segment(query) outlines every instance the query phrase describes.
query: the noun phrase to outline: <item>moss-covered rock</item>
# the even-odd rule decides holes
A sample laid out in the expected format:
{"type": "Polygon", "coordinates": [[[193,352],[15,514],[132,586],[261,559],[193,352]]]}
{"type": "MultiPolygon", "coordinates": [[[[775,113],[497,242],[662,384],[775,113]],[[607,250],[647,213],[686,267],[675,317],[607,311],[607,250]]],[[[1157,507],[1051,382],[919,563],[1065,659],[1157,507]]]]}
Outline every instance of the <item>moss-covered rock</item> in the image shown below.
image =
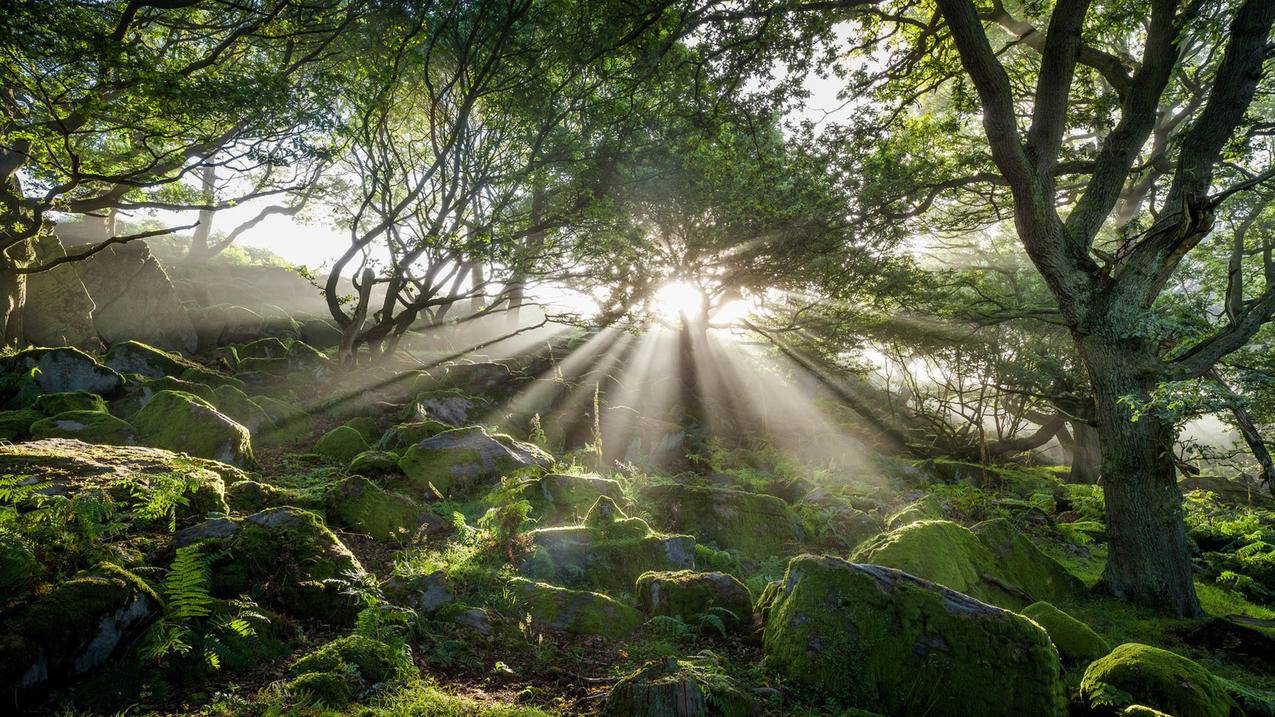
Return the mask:
{"type": "Polygon", "coordinates": [[[249,342],[236,348],[236,354],[239,359],[254,358],[285,358],[289,352],[289,344],[278,337],[266,337],[249,342]]]}
{"type": "Polygon", "coordinates": [[[885,523],[890,530],[894,530],[918,521],[927,520],[940,520],[945,518],[941,502],[932,496],[927,495],[922,498],[904,507],[887,517],[885,523]]]}
{"type": "Polygon", "coordinates": [[[27,374],[33,369],[38,369],[32,379],[34,386],[44,393],[55,393],[84,391],[110,397],[115,395],[122,389],[124,382],[122,376],[116,371],[101,364],[92,356],[78,349],[66,347],[52,348],[31,348],[20,351],[0,362],[0,366],[6,372],[19,372],[27,374]]]}
{"type": "Polygon", "coordinates": [[[0,411],[0,441],[16,441],[30,436],[30,426],[43,418],[43,414],[35,410],[23,409],[22,410],[0,411]]]}
{"type": "Polygon", "coordinates": [[[315,513],[288,506],[268,509],[242,518],[218,518],[178,531],[174,538],[176,547],[204,542],[210,548],[207,554],[219,556],[211,568],[214,594],[229,598],[246,593],[262,600],[282,613],[303,617],[318,617],[334,622],[347,623],[353,620],[358,608],[357,600],[345,592],[343,581],[360,579],[366,572],[357,559],[315,513]]]}
{"type": "Polygon", "coordinates": [[[396,452],[446,431],[452,430],[453,427],[438,421],[426,420],[426,421],[402,423],[397,424],[387,431],[380,441],[381,445],[396,452]]]}
{"type": "Polygon", "coordinates": [[[379,435],[378,424],[374,418],[367,416],[357,416],[346,421],[343,425],[353,429],[359,433],[363,438],[365,442],[369,444],[376,440],[379,435]]]}
{"type": "Polygon", "coordinates": [[[360,635],[349,635],[332,641],[294,662],[289,668],[289,675],[299,675],[307,673],[328,672],[346,675],[352,679],[360,680],[368,684],[380,683],[390,679],[405,662],[398,650],[378,640],[360,635]]]}
{"type": "Polygon", "coordinates": [[[246,514],[253,513],[269,508],[285,506],[292,506],[309,509],[322,509],[323,502],[322,496],[310,494],[319,491],[305,491],[249,480],[244,480],[226,487],[226,501],[231,510],[246,514]]]}
{"type": "Polygon", "coordinates": [[[507,585],[517,601],[518,609],[531,616],[533,623],[543,628],[583,635],[598,635],[610,637],[621,637],[631,632],[643,623],[643,618],[637,610],[600,593],[568,589],[520,578],[512,578],[507,585]]]}
{"type": "Polygon", "coordinates": [[[147,404],[130,419],[142,440],[149,445],[211,459],[239,467],[254,465],[250,431],[243,426],[215,409],[213,405],[193,395],[174,391],[161,391],[153,396],[147,404]]]}
{"type": "Polygon", "coordinates": [[[238,423],[249,429],[253,434],[272,423],[270,415],[244,392],[235,386],[227,385],[217,386],[214,392],[214,398],[212,402],[220,412],[228,416],[238,423]]]}
{"type": "Polygon", "coordinates": [[[752,556],[766,556],[780,554],[802,536],[799,525],[790,507],[781,499],[768,495],[713,487],[668,484],[649,487],[641,493],[643,505],[651,514],[656,525],[662,529],[695,535],[699,540],[715,544],[722,548],[735,549],[752,556]]]}
{"type": "Polygon", "coordinates": [[[303,409],[291,404],[269,396],[256,395],[251,398],[270,418],[270,423],[254,434],[254,440],[259,439],[265,445],[280,445],[294,442],[311,435],[315,432],[314,418],[303,409]]]}
{"type": "Polygon", "coordinates": [[[399,456],[392,452],[376,450],[368,450],[360,453],[353,458],[347,468],[347,472],[354,475],[373,476],[381,476],[399,474],[398,462],[399,456]]]}
{"type": "Polygon", "coordinates": [[[607,697],[601,713],[606,717],[752,717],[756,707],[752,699],[720,670],[719,666],[704,658],[693,660],[679,660],[667,658],[648,663],[616,684],[607,697]]]}
{"type": "Polygon", "coordinates": [[[112,345],[104,357],[105,365],[123,374],[132,373],[154,378],[166,376],[179,376],[188,369],[198,365],[180,356],[137,341],[130,340],[118,342],[112,345]]]}
{"type": "Polygon", "coordinates": [[[73,438],[89,443],[116,445],[129,445],[137,442],[136,431],[130,423],[102,411],[92,410],[76,411],[62,413],[36,422],[30,426],[30,433],[35,438],[73,438]]]}
{"type": "Polygon", "coordinates": [[[690,624],[694,624],[704,615],[715,615],[728,630],[738,630],[752,623],[752,599],[747,587],[730,575],[718,572],[698,572],[686,571],[646,572],[636,580],[637,607],[648,616],[663,615],[677,617],[690,624]]]}
{"type": "Polygon", "coordinates": [[[1194,661],[1166,650],[1138,643],[1126,643],[1118,646],[1107,655],[1089,665],[1080,685],[1080,697],[1084,705],[1096,714],[1114,714],[1131,705],[1142,705],[1180,717],[1240,717],[1243,713],[1239,706],[1227,693],[1224,687],[1210,672],[1194,661]]]}
{"type": "Polygon", "coordinates": [[[695,560],[695,542],[692,536],[656,534],[641,518],[629,518],[606,496],[599,499],[581,525],[538,529],[529,532],[533,549],[520,568],[524,575],[568,585],[627,590],[641,574],[650,571],[670,571],[692,568],[695,560]]]}
{"type": "Polygon", "coordinates": [[[502,476],[521,469],[537,467],[544,468],[552,464],[552,458],[536,446],[520,442],[502,434],[491,434],[481,427],[474,426],[446,431],[411,445],[404,453],[398,464],[417,489],[429,491],[430,487],[443,494],[462,492],[493,483],[502,476]]]}
{"type": "Polygon", "coordinates": [[[889,714],[940,714],[953,716],[1028,715],[1064,715],[1066,710],[1058,655],[1044,630],[1026,618],[890,568],[852,563],[833,558],[805,555],[792,559],[768,609],[764,632],[765,665],[784,676],[792,687],[823,696],[842,705],[889,714]]]}
{"type": "Polygon", "coordinates": [[[0,528],[0,595],[5,599],[19,596],[40,576],[41,568],[28,541],[17,533],[0,528]]]}
{"type": "Polygon", "coordinates": [[[346,676],[329,672],[319,672],[302,674],[288,681],[283,688],[288,695],[302,702],[311,702],[330,707],[338,708],[349,704],[354,695],[350,682],[346,676]]]}
{"type": "Polygon", "coordinates": [[[1107,654],[1110,650],[1108,643],[1090,627],[1047,602],[1037,602],[1023,609],[1020,614],[1030,618],[1046,630],[1064,660],[1074,664],[1086,664],[1107,654]]]}
{"type": "Polygon", "coordinates": [[[167,390],[195,395],[215,406],[216,394],[210,385],[168,376],[152,379],[136,374],[130,374],[129,379],[120,398],[112,402],[110,410],[115,414],[127,418],[137,413],[157,393],[167,390]]]}
{"type": "Polygon", "coordinates": [[[86,491],[109,491],[118,501],[131,502],[137,492],[175,480],[184,482],[188,504],[176,507],[179,521],[202,517],[209,512],[226,512],[225,482],[244,480],[243,474],[232,467],[209,460],[188,458],[162,449],[92,444],[70,439],[47,439],[0,447],[0,473],[24,478],[24,483],[41,486],[42,495],[72,495],[86,491]]]}
{"type": "Polygon", "coordinates": [[[355,531],[364,533],[378,540],[404,542],[411,540],[425,521],[425,509],[408,497],[385,490],[361,475],[353,475],[339,482],[330,489],[327,496],[327,514],[330,519],[355,531]]]}
{"type": "Polygon", "coordinates": [[[0,636],[0,680],[19,690],[36,688],[55,680],[84,675],[100,667],[120,648],[138,635],[159,607],[160,602],[153,589],[136,576],[118,567],[103,565],[97,570],[86,572],[61,583],[49,594],[34,602],[30,610],[0,636]]]}
{"type": "Polygon", "coordinates": [[[359,431],[348,426],[343,425],[335,428],[324,434],[314,446],[314,452],[342,465],[348,464],[356,456],[369,448],[367,441],[359,431]]]}
{"type": "Polygon", "coordinates": [[[877,536],[861,544],[851,557],[851,561],[889,566],[1003,607],[1019,609],[1039,599],[1055,599],[1078,593],[1081,584],[1056,561],[1042,553],[1024,537],[1015,533],[1009,535],[1001,528],[1013,529],[999,522],[990,522],[987,530],[988,542],[970,530],[954,522],[942,520],[921,520],[877,536]]]}
{"type": "Polygon", "coordinates": [[[553,522],[566,519],[574,519],[580,517],[603,496],[615,501],[623,501],[623,490],[617,481],[595,475],[567,475],[550,473],[531,481],[523,490],[524,497],[531,502],[544,521],[553,522]]]}
{"type": "Polygon", "coordinates": [[[993,556],[997,568],[995,574],[1041,601],[1082,595],[1085,591],[1085,585],[1056,560],[1046,555],[1006,519],[996,519],[978,523],[971,530],[989,550],[993,556]]]}
{"type": "Polygon", "coordinates": [[[478,398],[466,394],[458,389],[444,389],[419,393],[408,407],[404,414],[404,419],[411,422],[436,421],[455,427],[463,426],[478,419],[480,411],[486,407],[486,402],[478,398]]]}
{"type": "Polygon", "coordinates": [[[71,411],[88,411],[107,412],[107,405],[101,396],[85,391],[42,394],[30,407],[46,416],[53,416],[71,411]]]}

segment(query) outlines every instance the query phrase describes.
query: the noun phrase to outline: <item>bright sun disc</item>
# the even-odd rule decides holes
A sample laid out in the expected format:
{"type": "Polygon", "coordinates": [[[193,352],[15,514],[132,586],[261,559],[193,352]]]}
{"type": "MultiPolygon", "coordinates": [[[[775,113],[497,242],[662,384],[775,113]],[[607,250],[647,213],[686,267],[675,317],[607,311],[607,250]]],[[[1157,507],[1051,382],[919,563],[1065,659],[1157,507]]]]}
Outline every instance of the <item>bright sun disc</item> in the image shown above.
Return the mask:
{"type": "Polygon", "coordinates": [[[660,317],[666,320],[675,320],[681,317],[694,317],[701,311],[704,298],[703,293],[691,283],[683,281],[675,281],[664,284],[652,297],[651,306],[652,311],[660,317]]]}

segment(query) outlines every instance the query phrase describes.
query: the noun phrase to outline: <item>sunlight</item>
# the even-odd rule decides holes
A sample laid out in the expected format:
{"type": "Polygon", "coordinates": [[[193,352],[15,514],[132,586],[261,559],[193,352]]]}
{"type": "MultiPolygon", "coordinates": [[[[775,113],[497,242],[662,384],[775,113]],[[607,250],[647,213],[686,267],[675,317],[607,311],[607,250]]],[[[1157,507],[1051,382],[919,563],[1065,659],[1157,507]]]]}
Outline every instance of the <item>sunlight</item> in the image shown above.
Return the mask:
{"type": "Polygon", "coordinates": [[[667,321],[673,321],[683,318],[691,318],[697,316],[702,309],[705,298],[704,293],[692,283],[685,281],[673,281],[665,284],[656,291],[650,302],[650,309],[658,317],[667,321]]]}

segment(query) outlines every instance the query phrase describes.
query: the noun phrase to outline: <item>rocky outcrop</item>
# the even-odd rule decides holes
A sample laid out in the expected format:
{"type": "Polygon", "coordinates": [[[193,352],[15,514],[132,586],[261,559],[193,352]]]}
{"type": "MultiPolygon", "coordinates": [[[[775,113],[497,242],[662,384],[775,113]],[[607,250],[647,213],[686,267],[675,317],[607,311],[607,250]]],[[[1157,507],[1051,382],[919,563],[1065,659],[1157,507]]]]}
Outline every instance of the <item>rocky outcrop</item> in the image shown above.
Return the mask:
{"type": "Polygon", "coordinates": [[[763,642],[767,664],[784,676],[791,687],[820,695],[846,706],[884,714],[938,714],[956,716],[1066,715],[1059,657],[1046,632],[1029,619],[891,568],[857,564],[830,557],[803,555],[790,561],[784,578],[768,599],[763,642]]]}
{"type": "Polygon", "coordinates": [[[418,489],[427,490],[431,487],[444,495],[461,492],[493,483],[503,475],[525,468],[550,466],[552,457],[534,445],[517,441],[503,434],[491,434],[481,427],[474,426],[443,432],[412,445],[405,451],[399,463],[400,467],[418,489]]]}
{"type": "Polygon", "coordinates": [[[250,431],[219,411],[210,403],[196,396],[176,391],[165,390],[156,394],[131,419],[142,441],[149,445],[187,453],[191,455],[216,460],[239,468],[254,464],[250,431]]]}
{"type": "Polygon", "coordinates": [[[778,554],[801,536],[800,528],[789,506],[781,499],[768,495],[715,487],[677,484],[651,486],[642,492],[642,499],[653,516],[654,525],[662,529],[693,534],[702,542],[715,543],[719,548],[736,549],[749,555],[762,556],[778,554]]]}
{"type": "Polygon", "coordinates": [[[342,480],[330,489],[327,496],[327,514],[331,520],[357,532],[364,533],[379,540],[406,543],[415,537],[419,528],[425,525],[431,525],[427,510],[408,497],[388,491],[364,477],[356,475],[342,480]]]}
{"type": "Polygon", "coordinates": [[[92,318],[98,334],[108,343],[133,339],[165,349],[193,353],[198,347],[198,338],[194,326],[164,269],[153,256],[144,242],[135,241],[110,247],[81,263],[80,274],[85,287],[96,305],[92,318]]]}
{"type": "Polygon", "coordinates": [[[118,394],[123,386],[123,379],[119,373],[99,363],[93,356],[72,347],[32,348],[23,350],[3,361],[4,371],[28,373],[36,369],[32,377],[32,385],[42,393],[54,393],[82,391],[108,397],[118,394]]]}
{"type": "MultiPolygon", "coordinates": [[[[75,263],[61,265],[47,271],[28,275],[26,281],[26,299],[23,311],[22,323],[24,338],[28,343],[38,346],[72,346],[89,350],[97,350],[101,343],[93,319],[95,304],[85,287],[75,263]]],[[[56,235],[46,233],[33,241],[36,261],[43,263],[67,255],[56,235]]]]}
{"type": "Polygon", "coordinates": [[[573,520],[584,515],[603,495],[618,502],[623,499],[623,492],[619,483],[615,480],[594,475],[571,475],[550,473],[534,480],[524,488],[523,494],[545,521],[554,522],[565,519],[573,520]]]}
{"type": "Polygon", "coordinates": [[[507,585],[523,611],[531,616],[533,623],[541,628],[583,635],[596,635],[619,637],[630,633],[642,624],[643,619],[638,611],[600,593],[568,589],[520,578],[512,578],[507,585]]]}
{"type": "Polygon", "coordinates": [[[724,630],[733,631],[749,626],[752,620],[752,599],[748,588],[732,576],[718,572],[698,572],[686,571],[646,572],[636,580],[637,607],[648,616],[662,615],[676,617],[693,626],[705,616],[713,616],[720,622],[724,630]]]}
{"type": "Polygon", "coordinates": [[[1114,715],[1134,703],[1180,717],[1239,717],[1245,713],[1227,693],[1223,684],[1207,670],[1196,662],[1166,650],[1138,643],[1127,643],[1118,646],[1106,656],[1090,664],[1080,685],[1080,698],[1084,705],[1098,715],[1114,715]]]}

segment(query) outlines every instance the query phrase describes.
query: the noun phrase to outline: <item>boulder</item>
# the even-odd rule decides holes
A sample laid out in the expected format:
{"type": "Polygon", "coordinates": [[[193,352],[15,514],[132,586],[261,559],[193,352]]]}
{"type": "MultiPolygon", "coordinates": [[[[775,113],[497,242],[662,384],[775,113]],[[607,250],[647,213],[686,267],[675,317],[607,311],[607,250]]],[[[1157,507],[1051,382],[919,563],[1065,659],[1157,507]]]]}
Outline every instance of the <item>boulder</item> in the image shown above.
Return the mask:
{"type": "Polygon", "coordinates": [[[283,687],[283,691],[289,696],[299,702],[310,703],[332,708],[345,707],[353,698],[353,688],[350,681],[346,676],[329,672],[304,673],[288,681],[283,687]]]}
{"type": "Polygon", "coordinates": [[[116,567],[104,566],[61,583],[49,594],[34,602],[29,610],[0,634],[0,680],[19,690],[27,690],[89,673],[105,664],[116,651],[141,633],[161,604],[153,589],[133,574],[116,567]]]}
{"type": "Polygon", "coordinates": [[[932,496],[927,495],[922,498],[904,507],[887,517],[885,521],[886,525],[891,531],[918,521],[927,520],[941,520],[945,518],[942,504],[932,496]]]}
{"type": "Polygon", "coordinates": [[[789,506],[781,499],[768,495],[722,488],[673,484],[651,486],[642,492],[643,503],[653,516],[653,522],[662,529],[693,534],[701,541],[716,544],[719,548],[732,549],[757,557],[779,554],[801,537],[801,531],[789,506]]]}
{"type": "Polygon", "coordinates": [[[482,401],[455,389],[423,392],[417,395],[406,411],[404,419],[410,422],[437,421],[453,427],[460,427],[475,421],[484,405],[482,401]]]}
{"type": "Polygon", "coordinates": [[[251,358],[260,358],[273,359],[286,358],[289,352],[289,347],[283,340],[277,337],[265,337],[245,344],[236,349],[236,354],[240,359],[251,358]]]}
{"type": "Polygon", "coordinates": [[[272,423],[270,415],[239,388],[231,385],[222,385],[214,389],[214,398],[212,402],[220,412],[228,416],[254,433],[272,423]]]}
{"type": "Polygon", "coordinates": [[[295,405],[268,396],[258,395],[252,397],[252,401],[264,411],[270,419],[270,423],[257,434],[265,445],[278,445],[292,442],[311,436],[315,430],[313,419],[305,410],[295,405]]]}
{"type": "Polygon", "coordinates": [[[520,568],[523,575],[569,585],[621,589],[629,589],[641,574],[650,571],[670,571],[693,568],[695,555],[695,539],[689,535],[657,535],[641,518],[627,518],[609,498],[602,497],[590,512],[582,525],[537,529],[528,533],[534,548],[520,568]]]}
{"type": "Polygon", "coordinates": [[[550,473],[531,481],[523,490],[524,497],[535,507],[543,519],[551,522],[564,519],[573,520],[582,515],[604,495],[614,501],[623,501],[623,490],[617,481],[595,475],[569,475],[550,473]]]}
{"type": "Polygon", "coordinates": [[[119,499],[131,499],[135,488],[145,488],[178,475],[185,481],[188,505],[177,507],[178,520],[201,518],[209,512],[226,512],[225,483],[243,480],[243,474],[230,466],[206,460],[188,458],[156,448],[97,445],[69,439],[46,439],[0,447],[0,474],[24,476],[26,485],[39,485],[38,494],[68,496],[85,491],[109,491],[119,499]]]}
{"type": "Polygon", "coordinates": [[[367,441],[360,432],[353,428],[343,425],[333,429],[320,438],[314,447],[314,452],[343,465],[349,464],[356,456],[369,448],[367,441]]]}
{"type": "Polygon", "coordinates": [[[280,612],[299,617],[315,617],[346,624],[353,620],[359,608],[358,600],[346,592],[346,581],[361,580],[366,573],[357,559],[315,513],[288,506],[267,509],[243,518],[216,518],[179,531],[173,536],[176,547],[200,543],[210,547],[206,554],[218,556],[211,568],[213,593],[219,597],[232,598],[245,593],[258,597],[280,612]]]}
{"type": "Polygon", "coordinates": [[[1114,714],[1131,705],[1141,705],[1179,717],[1241,717],[1244,713],[1219,680],[1198,663],[1169,651],[1137,643],[1126,643],[1118,646],[1107,655],[1089,665],[1080,684],[1080,699],[1084,705],[1098,715],[1114,714]]]}
{"type": "Polygon", "coordinates": [[[300,322],[299,333],[302,340],[312,346],[326,348],[338,345],[343,337],[340,329],[330,322],[322,319],[309,319],[300,322]]]}
{"type": "Polygon", "coordinates": [[[422,615],[427,615],[454,601],[453,591],[446,573],[440,569],[429,574],[406,577],[393,576],[382,584],[382,590],[389,599],[396,603],[410,608],[422,615]]]}
{"type": "MultiPolygon", "coordinates": [[[[80,277],[78,267],[72,263],[58,266],[50,270],[26,276],[26,295],[21,324],[24,338],[27,343],[38,346],[71,346],[96,351],[101,345],[92,317],[95,306],[80,277]]],[[[46,262],[66,255],[65,249],[54,234],[44,233],[32,241],[37,262],[46,262]]]]}
{"type": "Polygon", "coordinates": [[[393,475],[399,473],[398,463],[399,457],[396,453],[374,450],[368,450],[360,453],[353,458],[347,468],[347,472],[354,475],[375,476],[393,475]]]}
{"type": "Polygon", "coordinates": [[[40,420],[30,426],[30,433],[35,438],[73,438],[89,443],[117,445],[128,445],[137,443],[136,431],[130,423],[103,411],[93,410],[73,410],[40,420]]]}
{"type": "Polygon", "coordinates": [[[245,307],[227,304],[219,304],[190,311],[190,317],[196,329],[199,349],[206,350],[230,344],[249,342],[262,336],[266,330],[266,320],[255,312],[245,307]]]}
{"type": "Polygon", "coordinates": [[[407,542],[415,537],[418,529],[429,522],[424,514],[428,511],[409,498],[383,489],[363,476],[354,475],[344,479],[328,490],[326,514],[334,521],[354,531],[364,533],[378,540],[402,542],[407,542]]]}
{"type": "Polygon", "coordinates": [[[346,421],[343,425],[353,429],[359,433],[368,444],[372,443],[379,434],[378,425],[375,419],[369,416],[359,416],[346,421]]]}
{"type": "Polygon", "coordinates": [[[801,555],[789,562],[783,581],[769,598],[763,638],[766,665],[783,676],[792,688],[819,695],[845,706],[886,714],[941,714],[953,717],[1007,715],[1065,715],[1066,709],[1059,657],[1044,630],[1028,619],[891,568],[853,563],[826,556],[801,555]]]}
{"type": "Polygon", "coordinates": [[[1016,533],[1008,534],[1013,528],[998,523],[982,529],[987,539],[956,523],[944,520],[921,520],[877,536],[861,544],[851,557],[854,562],[878,564],[893,567],[994,604],[1011,609],[1020,609],[1037,600],[1052,600],[1078,593],[1084,587],[1056,561],[1040,552],[1028,539],[1016,533]]]}
{"type": "Polygon", "coordinates": [[[285,506],[292,506],[309,509],[322,509],[324,502],[321,497],[303,491],[250,480],[243,480],[228,486],[226,490],[226,501],[231,510],[240,513],[253,513],[269,508],[285,506]]]}
{"type": "Polygon", "coordinates": [[[609,637],[621,637],[630,633],[643,623],[643,618],[638,611],[603,594],[563,588],[520,578],[512,578],[508,584],[509,591],[516,598],[519,611],[530,615],[533,623],[540,628],[582,635],[597,635],[609,637]]]}
{"type": "Polygon", "coordinates": [[[126,340],[113,343],[104,358],[105,365],[123,374],[133,373],[152,378],[161,378],[165,376],[179,376],[186,370],[197,364],[165,351],[135,340],[126,340]]]}
{"type": "Polygon", "coordinates": [[[403,661],[396,649],[376,639],[355,634],[335,639],[296,661],[287,669],[290,675],[323,672],[336,673],[369,685],[384,682],[392,678],[403,661]]]}
{"type": "Polygon", "coordinates": [[[6,372],[29,372],[33,369],[38,369],[33,378],[34,385],[43,393],[54,393],[83,391],[109,397],[118,394],[124,383],[120,373],[100,364],[93,356],[71,347],[31,348],[23,350],[4,360],[3,365],[6,372]]]}
{"type": "Polygon", "coordinates": [[[430,486],[441,494],[465,491],[493,483],[503,475],[522,469],[535,467],[546,468],[552,463],[552,458],[542,450],[531,444],[519,442],[503,434],[491,434],[481,427],[474,426],[447,431],[425,439],[409,447],[398,464],[417,489],[428,490],[430,486]]]}
{"type": "Polygon", "coordinates": [[[751,698],[722,673],[720,667],[707,658],[701,658],[683,663],[671,657],[650,662],[618,682],[608,695],[602,710],[603,717],[753,717],[757,707],[751,698]]]}
{"type": "Polygon", "coordinates": [[[132,339],[165,349],[193,353],[198,349],[198,337],[193,324],[164,269],[152,255],[145,242],[136,241],[109,247],[80,264],[80,276],[96,306],[93,315],[93,321],[99,335],[108,343],[132,339]]]}
{"type": "Polygon", "coordinates": [[[75,392],[54,393],[44,394],[36,398],[31,408],[41,413],[45,416],[52,416],[71,411],[88,411],[107,412],[107,406],[102,397],[86,391],[73,391],[75,392]]]}
{"type": "Polygon", "coordinates": [[[1023,609],[1020,614],[1031,619],[1046,630],[1063,660],[1073,664],[1086,664],[1103,656],[1110,652],[1110,645],[1090,627],[1047,602],[1037,602],[1023,609]]]}
{"type": "Polygon", "coordinates": [[[181,392],[165,390],[154,395],[131,419],[144,443],[157,447],[186,452],[191,455],[215,460],[238,467],[254,465],[250,431],[229,417],[219,412],[208,402],[196,396],[181,392]]]}
{"type": "Polygon", "coordinates": [[[396,451],[401,451],[412,445],[443,432],[452,430],[452,427],[439,421],[427,420],[428,421],[401,423],[393,426],[382,438],[378,443],[384,447],[396,451]]]}
{"type": "Polygon", "coordinates": [[[703,616],[712,614],[721,620],[726,630],[735,631],[752,624],[752,597],[747,587],[733,576],[719,572],[699,572],[685,571],[646,572],[636,580],[637,607],[649,617],[659,615],[674,616],[693,626],[703,616]]]}
{"type": "Polygon", "coordinates": [[[29,437],[31,425],[45,417],[36,410],[22,409],[24,410],[0,411],[0,441],[12,442],[29,437]]]}

